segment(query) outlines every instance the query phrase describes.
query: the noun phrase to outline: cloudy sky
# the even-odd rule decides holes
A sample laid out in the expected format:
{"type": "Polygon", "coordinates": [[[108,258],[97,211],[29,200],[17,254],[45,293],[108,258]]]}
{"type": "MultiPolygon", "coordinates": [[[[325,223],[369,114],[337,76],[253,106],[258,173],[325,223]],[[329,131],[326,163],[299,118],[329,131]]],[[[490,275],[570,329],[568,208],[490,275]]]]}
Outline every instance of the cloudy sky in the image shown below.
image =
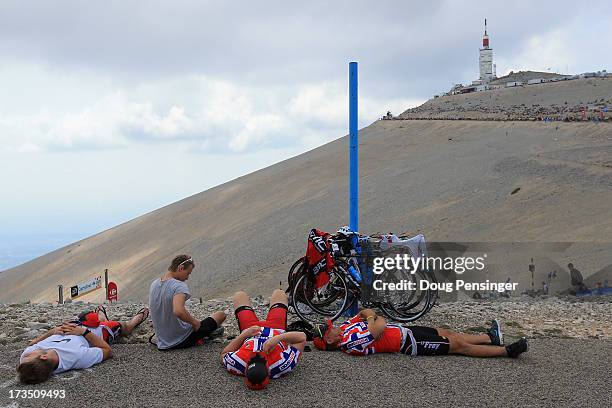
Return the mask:
{"type": "Polygon", "coordinates": [[[397,114],[458,83],[478,78],[478,49],[486,16],[498,75],[520,69],[576,73],[612,67],[612,10],[604,1],[580,5],[567,1],[542,2],[514,1],[463,2],[455,1],[406,2],[337,1],[333,2],[241,1],[5,1],[0,2],[0,261],[0,270],[223,182],[287,158],[344,135],[347,127],[347,63],[353,59],[360,63],[360,126],[366,126],[389,109],[397,114]]]}

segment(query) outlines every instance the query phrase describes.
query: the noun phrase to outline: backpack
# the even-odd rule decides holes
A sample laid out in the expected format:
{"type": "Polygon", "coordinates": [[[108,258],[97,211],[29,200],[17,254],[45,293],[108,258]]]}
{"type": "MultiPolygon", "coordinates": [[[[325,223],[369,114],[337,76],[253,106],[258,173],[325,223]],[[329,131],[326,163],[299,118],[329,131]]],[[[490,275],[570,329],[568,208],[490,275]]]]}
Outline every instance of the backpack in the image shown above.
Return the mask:
{"type": "MultiPolygon", "coordinates": [[[[99,319],[98,312],[91,310],[90,310],[79,313],[77,319],[72,322],[89,328],[97,328],[102,326],[103,339],[110,345],[115,341],[115,337],[116,333],[110,328],[104,325],[102,325],[99,319]]],[[[105,309],[102,310],[108,322],[108,317],[105,309]]]]}
{"type": "Polygon", "coordinates": [[[287,332],[292,331],[296,331],[305,333],[308,341],[312,341],[314,335],[315,329],[313,325],[305,321],[299,320],[291,323],[287,325],[286,330],[287,332]]]}

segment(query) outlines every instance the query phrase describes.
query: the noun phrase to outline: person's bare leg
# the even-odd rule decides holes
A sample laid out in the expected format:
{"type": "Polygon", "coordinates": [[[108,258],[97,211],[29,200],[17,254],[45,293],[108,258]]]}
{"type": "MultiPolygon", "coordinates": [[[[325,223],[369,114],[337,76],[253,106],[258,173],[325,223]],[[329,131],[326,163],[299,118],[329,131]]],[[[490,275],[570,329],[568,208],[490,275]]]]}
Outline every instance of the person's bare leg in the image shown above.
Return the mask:
{"type": "Polygon", "coordinates": [[[270,300],[270,306],[275,305],[273,304],[281,303],[285,305],[288,305],[288,299],[287,295],[284,291],[280,289],[276,289],[272,294],[270,300]]]}
{"type": "Polygon", "coordinates": [[[234,294],[233,298],[234,310],[242,306],[247,306],[252,307],[251,301],[249,295],[245,292],[243,291],[239,291],[234,294]]]}
{"type": "MultiPolygon", "coordinates": [[[[121,333],[122,335],[126,336],[130,334],[135,328],[135,327],[141,323],[148,317],[146,311],[145,313],[141,313],[137,314],[131,318],[131,320],[124,322],[120,322],[122,328],[121,333]]],[[[149,310],[145,308],[147,312],[149,310]]]]}
{"type": "Polygon", "coordinates": [[[449,337],[449,341],[450,345],[449,349],[449,353],[475,357],[499,357],[508,355],[505,347],[501,346],[471,344],[464,341],[457,337],[449,337]]]}
{"type": "Polygon", "coordinates": [[[217,327],[220,327],[223,322],[224,322],[226,318],[226,314],[222,311],[214,311],[216,312],[212,313],[210,317],[211,317],[216,321],[217,325],[217,327]]]}
{"type": "Polygon", "coordinates": [[[453,337],[462,340],[467,343],[475,345],[491,345],[491,339],[489,335],[484,333],[472,335],[473,334],[468,334],[455,332],[449,329],[437,328],[438,334],[445,337],[449,338],[453,337]]]}

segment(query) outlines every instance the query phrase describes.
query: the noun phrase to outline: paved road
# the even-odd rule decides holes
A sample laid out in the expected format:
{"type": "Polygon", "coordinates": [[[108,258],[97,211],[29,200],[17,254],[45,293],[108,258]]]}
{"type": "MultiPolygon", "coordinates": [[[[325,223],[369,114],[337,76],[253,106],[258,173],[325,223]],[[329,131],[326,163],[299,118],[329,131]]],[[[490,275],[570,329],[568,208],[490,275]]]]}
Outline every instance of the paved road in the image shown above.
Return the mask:
{"type": "MultiPolygon", "coordinates": [[[[362,358],[335,353],[314,351],[306,353],[297,371],[284,379],[273,381],[265,392],[253,392],[246,389],[241,379],[227,374],[218,363],[219,344],[162,354],[143,345],[116,345],[114,359],[93,369],[53,379],[40,388],[63,389],[76,406],[168,407],[173,406],[257,407],[284,404],[309,407],[352,406],[417,406],[422,407],[467,406],[523,407],[608,406],[612,398],[610,371],[612,364],[612,340],[534,339],[529,352],[517,360],[504,359],[488,360],[453,356],[412,358],[393,355],[378,355],[362,358]]],[[[65,401],[18,401],[18,405],[9,399],[9,389],[28,388],[11,382],[19,351],[4,347],[0,357],[0,408],[12,403],[14,407],[39,406],[66,406],[65,401]]]]}

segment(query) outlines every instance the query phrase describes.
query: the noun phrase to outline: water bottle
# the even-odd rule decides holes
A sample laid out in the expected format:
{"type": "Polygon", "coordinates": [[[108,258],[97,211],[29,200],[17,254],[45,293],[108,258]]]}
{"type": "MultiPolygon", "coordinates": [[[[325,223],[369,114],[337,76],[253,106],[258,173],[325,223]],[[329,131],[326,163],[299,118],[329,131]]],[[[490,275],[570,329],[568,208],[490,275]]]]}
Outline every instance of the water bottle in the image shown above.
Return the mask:
{"type": "Polygon", "coordinates": [[[361,284],[362,279],[361,275],[357,269],[353,265],[349,265],[348,270],[351,275],[355,281],[359,284],[361,284]]]}

